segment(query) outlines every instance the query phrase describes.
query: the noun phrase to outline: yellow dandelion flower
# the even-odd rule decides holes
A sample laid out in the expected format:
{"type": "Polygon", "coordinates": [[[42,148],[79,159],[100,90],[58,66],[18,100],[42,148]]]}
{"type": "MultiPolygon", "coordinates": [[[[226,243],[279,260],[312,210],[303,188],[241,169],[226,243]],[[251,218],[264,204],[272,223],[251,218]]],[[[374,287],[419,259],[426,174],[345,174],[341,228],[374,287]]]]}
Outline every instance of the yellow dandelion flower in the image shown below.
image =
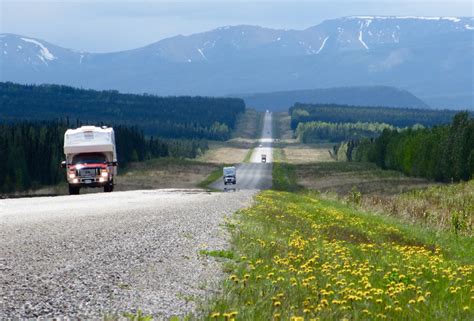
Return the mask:
{"type": "Polygon", "coordinates": [[[273,306],[276,307],[280,307],[281,306],[281,302],[279,301],[274,301],[273,306]]]}
{"type": "Polygon", "coordinates": [[[219,312],[215,312],[211,314],[211,318],[217,319],[220,315],[220,313],[219,312]]]}
{"type": "Polygon", "coordinates": [[[469,310],[470,309],[469,306],[464,306],[463,309],[465,311],[469,310]]]}
{"type": "Polygon", "coordinates": [[[422,303],[425,302],[425,298],[423,296],[419,296],[421,297],[418,297],[417,301],[418,303],[422,303]]]}

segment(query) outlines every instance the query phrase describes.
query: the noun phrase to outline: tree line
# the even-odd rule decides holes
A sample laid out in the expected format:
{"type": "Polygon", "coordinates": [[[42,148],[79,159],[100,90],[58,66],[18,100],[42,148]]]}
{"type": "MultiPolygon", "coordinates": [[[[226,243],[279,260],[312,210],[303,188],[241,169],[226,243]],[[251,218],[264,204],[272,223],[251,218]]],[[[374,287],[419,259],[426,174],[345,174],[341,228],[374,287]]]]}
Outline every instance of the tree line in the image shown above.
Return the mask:
{"type": "Polygon", "coordinates": [[[473,179],[474,171],[474,118],[466,112],[456,114],[451,124],[416,130],[410,129],[402,131],[385,129],[377,139],[366,139],[359,142],[353,150],[352,160],[373,162],[382,168],[397,170],[411,176],[415,176],[447,182],[473,179]]]}
{"type": "MultiPolygon", "coordinates": [[[[73,126],[66,121],[56,121],[28,122],[24,122],[0,124],[0,193],[7,193],[35,188],[46,185],[52,185],[64,180],[64,169],[60,169],[60,162],[65,159],[63,148],[65,131],[73,126]]],[[[206,140],[195,140],[146,138],[143,132],[137,126],[114,126],[118,159],[120,166],[126,166],[129,162],[146,160],[157,157],[181,157],[194,158],[209,148],[206,140]]],[[[78,121],[76,125],[81,125],[78,121]]]]}
{"type": "Polygon", "coordinates": [[[360,122],[354,123],[333,123],[317,121],[313,122],[299,123],[295,131],[295,135],[298,140],[303,143],[315,143],[323,141],[330,142],[340,142],[348,140],[355,140],[363,138],[374,138],[378,136],[386,129],[394,130],[396,127],[383,123],[364,123],[360,122]]]}
{"type": "Polygon", "coordinates": [[[101,91],[80,89],[67,86],[55,85],[22,85],[9,82],[0,82],[0,118],[8,121],[29,120],[52,120],[69,118],[91,123],[106,122],[110,124],[123,124],[129,126],[137,126],[147,134],[167,138],[205,139],[224,140],[228,139],[236,124],[237,116],[245,111],[245,104],[242,99],[234,98],[188,97],[161,97],[152,95],[122,94],[115,90],[101,91]]]}
{"type": "Polygon", "coordinates": [[[355,123],[359,122],[372,123],[383,123],[398,127],[411,127],[418,124],[428,127],[443,124],[449,124],[457,112],[452,110],[415,109],[407,108],[371,107],[352,106],[331,104],[314,104],[316,105],[298,103],[289,109],[289,113],[291,117],[291,126],[294,131],[299,126],[297,124],[316,121],[339,123],[355,123]]]}

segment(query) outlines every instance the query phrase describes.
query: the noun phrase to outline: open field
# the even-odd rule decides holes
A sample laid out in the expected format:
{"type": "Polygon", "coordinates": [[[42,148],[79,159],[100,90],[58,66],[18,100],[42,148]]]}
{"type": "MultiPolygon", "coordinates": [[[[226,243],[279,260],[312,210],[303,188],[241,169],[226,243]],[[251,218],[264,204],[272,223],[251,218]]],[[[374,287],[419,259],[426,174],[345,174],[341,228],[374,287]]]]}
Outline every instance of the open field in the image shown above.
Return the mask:
{"type": "Polygon", "coordinates": [[[418,188],[422,188],[434,185],[434,183],[424,179],[409,177],[405,176],[399,172],[382,170],[371,163],[345,162],[328,162],[324,163],[301,164],[295,167],[297,180],[298,184],[308,189],[318,190],[324,192],[333,192],[339,195],[346,195],[354,188],[364,194],[392,195],[418,188]]]}
{"type": "Polygon", "coordinates": [[[217,165],[190,160],[170,159],[162,158],[164,159],[156,159],[140,163],[134,163],[123,173],[117,177],[117,190],[157,189],[162,188],[196,188],[203,181],[214,171],[220,167],[217,165]]]}
{"type": "Polygon", "coordinates": [[[449,234],[401,223],[388,217],[365,213],[336,201],[323,200],[317,196],[271,191],[258,194],[255,206],[239,212],[227,225],[232,235],[232,247],[231,256],[227,251],[225,269],[230,275],[223,285],[223,290],[209,306],[206,314],[213,320],[334,320],[474,320],[473,299],[474,239],[460,236],[456,238],[449,234]]]}
{"type": "Polygon", "coordinates": [[[335,162],[328,151],[332,148],[332,144],[300,144],[295,142],[293,143],[280,143],[279,145],[284,155],[284,161],[291,164],[301,164],[319,162],[335,162]]]}
{"type": "Polygon", "coordinates": [[[209,150],[204,153],[203,155],[198,158],[198,161],[207,163],[218,164],[234,164],[243,162],[247,155],[250,149],[254,147],[255,143],[250,141],[244,140],[239,140],[235,139],[230,141],[224,142],[208,142],[209,150]]]}

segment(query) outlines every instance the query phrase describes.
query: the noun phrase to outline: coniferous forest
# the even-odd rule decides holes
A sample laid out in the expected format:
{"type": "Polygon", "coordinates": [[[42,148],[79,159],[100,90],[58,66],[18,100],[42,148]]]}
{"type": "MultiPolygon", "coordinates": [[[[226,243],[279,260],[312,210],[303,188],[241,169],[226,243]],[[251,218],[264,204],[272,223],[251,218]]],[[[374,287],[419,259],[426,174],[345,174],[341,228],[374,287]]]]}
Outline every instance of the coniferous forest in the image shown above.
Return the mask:
{"type": "Polygon", "coordinates": [[[303,122],[299,123],[295,131],[295,135],[298,140],[303,143],[332,142],[339,142],[347,140],[352,140],[364,138],[373,138],[377,137],[386,129],[396,129],[393,126],[382,123],[333,123],[317,121],[318,122],[303,122]]]}
{"type": "Polygon", "coordinates": [[[410,129],[402,131],[392,130],[384,130],[382,134],[374,140],[364,139],[355,150],[354,160],[374,162],[382,168],[398,170],[408,175],[421,177],[446,182],[468,180],[474,177],[474,118],[466,112],[461,112],[456,115],[450,125],[442,125],[431,128],[414,130],[410,129]]]}
{"type": "Polygon", "coordinates": [[[419,124],[428,127],[441,124],[449,124],[458,111],[450,110],[416,109],[400,108],[351,106],[330,104],[321,104],[313,105],[296,103],[289,111],[291,118],[291,126],[294,131],[297,128],[299,123],[318,121],[336,123],[356,123],[360,122],[373,123],[385,123],[397,127],[410,127],[419,124]]]}
{"type": "Polygon", "coordinates": [[[202,139],[227,140],[236,123],[237,116],[245,111],[245,104],[243,100],[235,98],[189,97],[161,97],[150,95],[123,94],[113,90],[103,91],[87,90],[58,85],[22,85],[4,81],[0,86],[0,119],[8,121],[29,120],[39,120],[78,119],[85,123],[92,123],[105,122],[112,125],[121,124],[131,126],[137,126],[148,135],[170,138],[202,139]]]}
{"type": "MultiPolygon", "coordinates": [[[[76,128],[82,124],[78,123],[73,125],[66,122],[46,122],[24,122],[0,124],[0,194],[40,187],[46,185],[52,185],[64,180],[64,169],[60,168],[60,162],[64,160],[63,147],[65,130],[69,128],[76,128]]],[[[121,167],[133,161],[140,161],[157,157],[186,157],[193,158],[197,156],[208,148],[207,141],[198,139],[187,140],[146,138],[142,131],[135,127],[119,125],[114,127],[116,139],[118,159],[121,167]]]]}

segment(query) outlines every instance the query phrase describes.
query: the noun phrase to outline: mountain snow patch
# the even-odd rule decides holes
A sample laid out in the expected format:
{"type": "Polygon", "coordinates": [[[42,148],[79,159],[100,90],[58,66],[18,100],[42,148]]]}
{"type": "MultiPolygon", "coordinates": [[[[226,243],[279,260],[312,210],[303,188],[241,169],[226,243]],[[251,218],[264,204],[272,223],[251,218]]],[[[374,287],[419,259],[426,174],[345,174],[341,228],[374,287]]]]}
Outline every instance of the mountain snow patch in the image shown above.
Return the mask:
{"type": "Polygon", "coordinates": [[[365,49],[369,50],[369,48],[365,42],[363,41],[362,36],[362,30],[360,30],[359,33],[359,38],[358,38],[360,42],[365,48],[365,49]]]}
{"type": "Polygon", "coordinates": [[[366,20],[370,19],[370,20],[374,19],[383,20],[407,19],[426,20],[432,20],[437,21],[444,20],[448,20],[456,23],[461,21],[461,19],[457,17],[449,17],[417,16],[349,16],[351,17],[347,17],[347,19],[361,19],[366,20]]]}
{"type": "Polygon", "coordinates": [[[45,62],[44,59],[51,61],[57,59],[43,44],[35,40],[27,38],[21,38],[23,41],[35,44],[36,45],[41,48],[40,49],[41,55],[38,55],[39,58],[44,62],[45,62]]]}
{"type": "Polygon", "coordinates": [[[325,38],[321,46],[317,52],[315,53],[318,54],[322,51],[325,46],[326,42],[329,38],[329,36],[325,38]]]}
{"type": "Polygon", "coordinates": [[[207,58],[204,54],[202,50],[203,49],[197,48],[197,50],[204,59],[207,60],[207,58]]]}

